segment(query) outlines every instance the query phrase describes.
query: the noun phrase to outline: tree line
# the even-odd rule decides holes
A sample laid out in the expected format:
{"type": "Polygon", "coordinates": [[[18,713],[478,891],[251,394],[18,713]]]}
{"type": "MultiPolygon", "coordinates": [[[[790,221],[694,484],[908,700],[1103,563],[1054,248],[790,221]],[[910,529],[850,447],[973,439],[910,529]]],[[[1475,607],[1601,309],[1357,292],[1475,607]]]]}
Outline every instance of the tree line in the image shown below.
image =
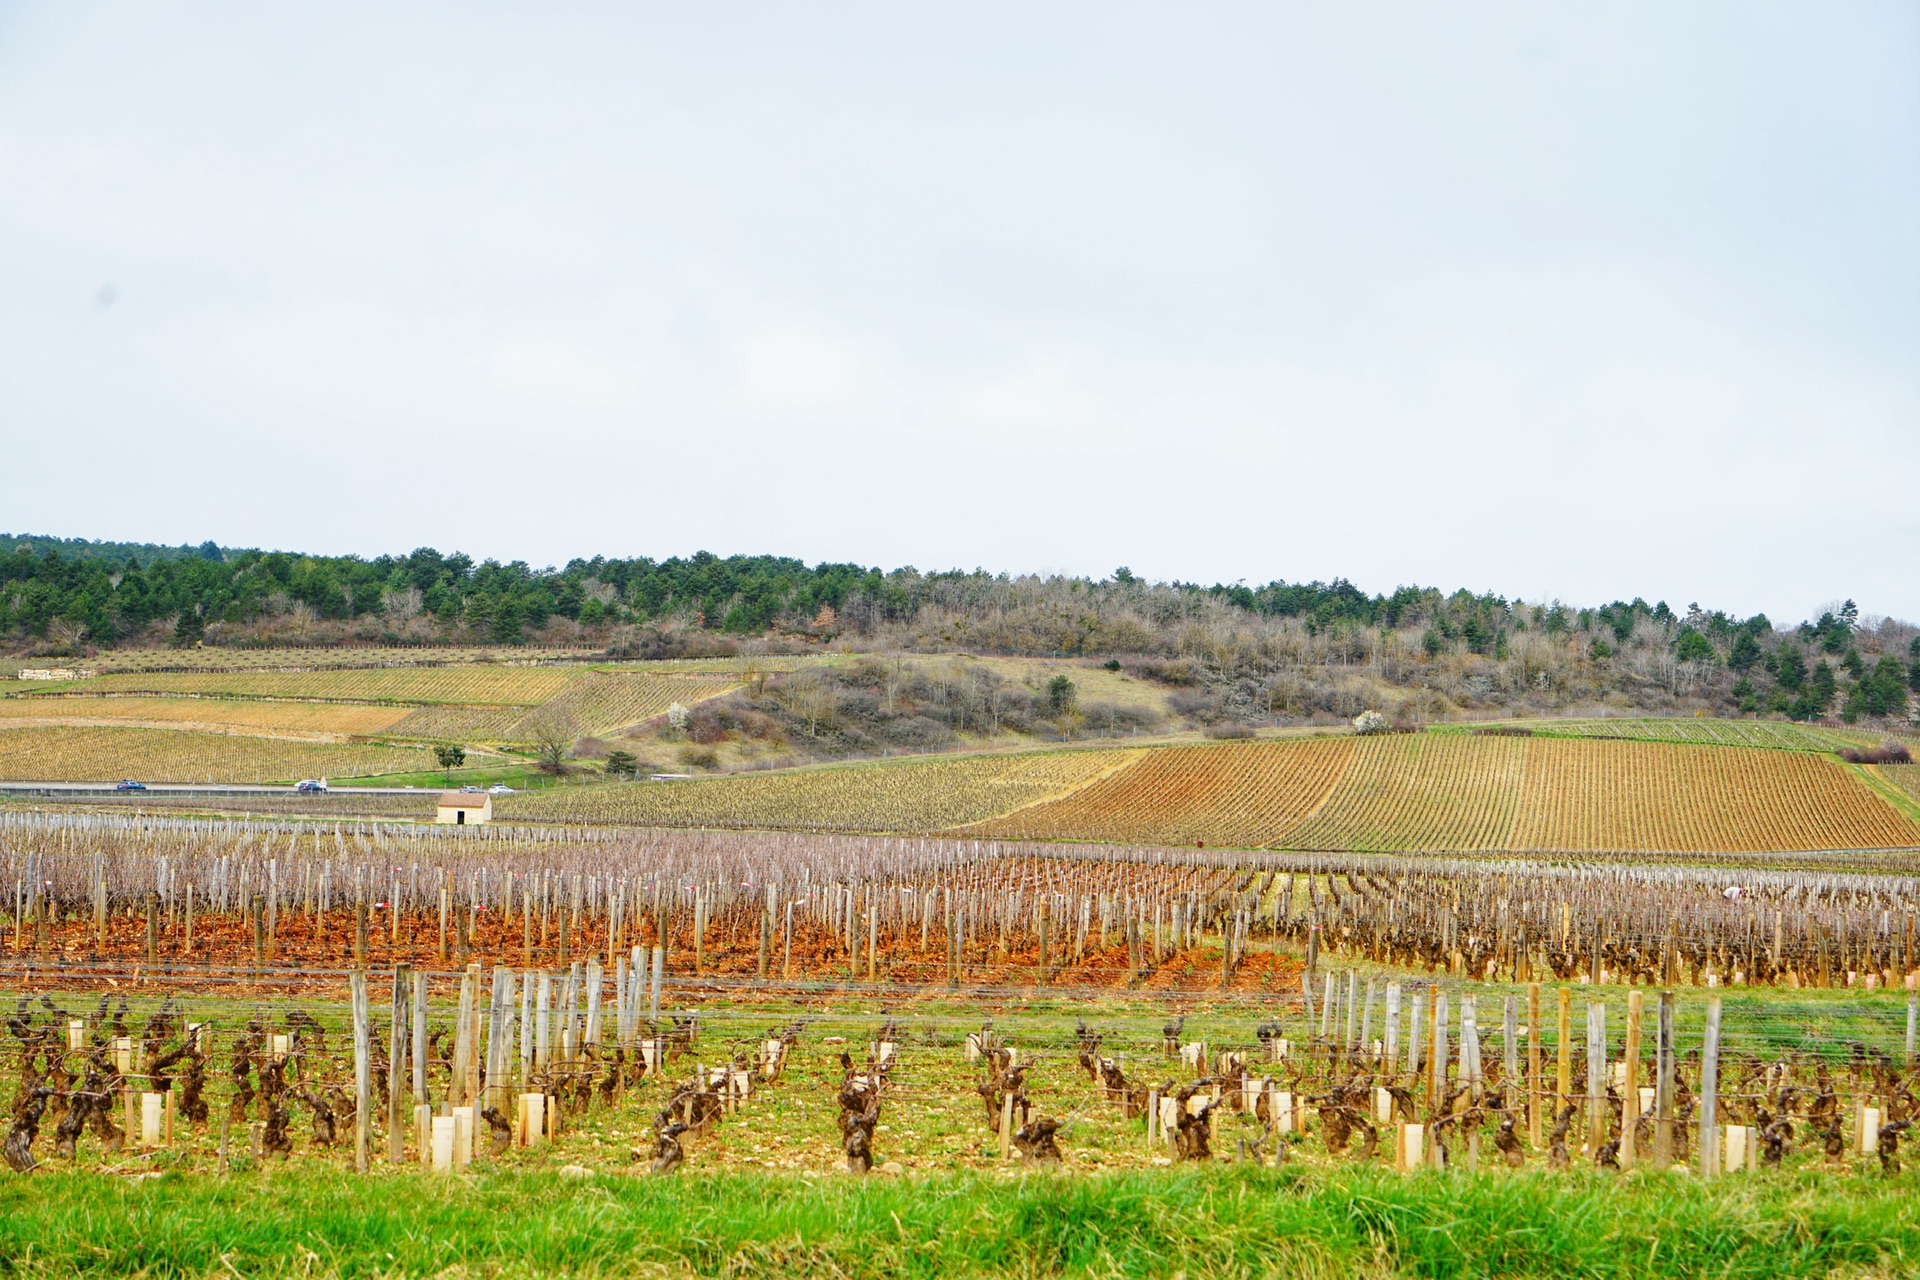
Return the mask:
{"type": "Polygon", "coordinates": [[[426,549],[372,559],[218,547],[209,541],[196,548],[0,536],[0,637],[16,648],[48,655],[123,645],[476,644],[568,643],[603,648],[615,657],[662,657],[828,645],[1063,656],[1138,655],[1161,662],[1158,673],[1216,702],[1222,719],[1343,713],[1382,700],[1347,676],[1356,669],[1448,707],[1598,701],[1622,693],[1637,704],[1691,698],[1727,710],[1798,717],[1899,718],[1920,686],[1920,636],[1904,622],[1864,623],[1850,600],[1799,626],[1638,598],[1585,607],[1413,585],[1370,595],[1347,580],[1260,585],[1145,581],[1123,566],[1104,578],[873,567],[775,556],[595,557],[542,568],[426,549]]]}

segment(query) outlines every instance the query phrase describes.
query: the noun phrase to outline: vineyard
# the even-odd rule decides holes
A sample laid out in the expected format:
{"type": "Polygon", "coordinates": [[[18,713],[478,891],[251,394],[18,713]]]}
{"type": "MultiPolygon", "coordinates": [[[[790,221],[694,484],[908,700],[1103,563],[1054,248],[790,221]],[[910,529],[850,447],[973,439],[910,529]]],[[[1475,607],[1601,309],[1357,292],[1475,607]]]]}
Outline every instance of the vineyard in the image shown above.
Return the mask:
{"type": "Polygon", "coordinates": [[[112,650],[87,659],[9,658],[0,663],[0,679],[12,679],[23,669],[78,666],[104,674],[155,672],[248,670],[308,671],[479,664],[487,665],[538,662],[581,662],[591,660],[597,652],[591,649],[530,646],[513,649],[504,663],[500,647],[417,646],[413,647],[349,646],[254,648],[216,647],[112,650]]]}
{"type": "MultiPolygon", "coordinates": [[[[357,1203],[365,1176],[382,1175],[364,1213],[545,1171],[563,1180],[537,1199],[571,1212],[645,1182],[719,1199],[660,1238],[713,1237],[713,1204],[748,1196],[776,1221],[825,1174],[841,1185],[1024,1170],[1080,1184],[1080,1208],[1122,1176],[1136,1207],[1197,1177],[1237,1204],[1224,1223],[1347,1186],[1376,1210],[1430,1181],[1450,1201],[1518,1187],[1578,1189],[1584,1222],[1610,1197],[1640,1195],[1631,1168],[1695,1170],[1636,1208],[1636,1229],[1725,1179],[1743,1203],[1793,1193],[1912,1196],[1920,876],[1844,872],[1226,851],[848,835],[298,822],[0,811],[0,974],[5,974],[10,1169],[0,1248],[74,1251],[133,1259],[120,1237],[44,1211],[109,1173],[164,1172],[141,1223],[214,1184],[232,1196],[328,1176],[334,1204],[357,1203]]],[[[1138,753],[1062,752],[1000,760],[987,782],[1022,797],[1139,766],[1138,753]]],[[[1446,796],[1462,743],[1395,741],[1418,798],[1446,796]]],[[[322,1237],[266,1227],[219,1245],[276,1272],[322,1237]]],[[[1845,1256],[1896,1263],[1920,1245],[1880,1227],[1845,1256]]],[[[967,1183],[943,1183],[933,1258],[967,1183]]],[[[838,1270],[866,1274],[857,1231],[838,1270]]],[[[191,1249],[197,1229],[181,1222],[166,1248],[191,1249]]],[[[1403,1246],[1381,1239],[1364,1256],[1377,1264],[1403,1246]]],[[[821,771],[885,783],[874,769],[821,771]]]]}
{"type": "Polygon", "coordinates": [[[1800,987],[1897,986],[1919,966],[1912,930],[1920,884],[1912,875],[1708,866],[1659,868],[1348,854],[1249,853],[865,836],[322,824],[0,811],[0,877],[10,884],[13,953],[79,971],[99,961],[239,969],[275,961],[317,971],[344,964],[565,963],[599,954],[610,968],[632,945],[664,945],[694,974],[885,979],[910,984],[976,982],[1259,991],[1324,955],[1396,969],[1526,983],[1542,976],[1800,987]]]}
{"type": "Polygon", "coordinates": [[[510,667],[487,665],[282,672],[278,671],[188,672],[106,675],[63,687],[63,692],[231,695],[300,699],[317,698],[424,705],[469,704],[535,706],[559,694],[576,675],[577,669],[557,666],[510,667]]]}
{"type": "Polygon", "coordinates": [[[1512,847],[1514,814],[1522,799],[1529,743],[1508,739],[1463,740],[1421,734],[1373,738],[1362,741],[1352,765],[1321,809],[1310,819],[1271,842],[1297,848],[1383,851],[1419,849],[1506,849],[1512,847]]]}
{"type": "MultiPolygon", "coordinates": [[[[601,671],[583,667],[472,664],[358,669],[210,671],[108,674],[65,684],[24,683],[0,692],[0,729],[60,727],[176,728],[228,734],[345,741],[367,737],[427,743],[524,744],[553,733],[565,738],[615,731],[662,715],[676,702],[690,706],[738,687],[729,675],[601,671]]],[[[258,773],[259,752],[237,747],[232,760],[212,762],[202,744],[181,741],[200,777],[256,781],[281,775],[258,773]]],[[[147,770],[134,773],[164,779],[178,775],[147,770]]]]}
{"type": "Polygon", "coordinates": [[[495,811],[505,820],[637,826],[750,827],[824,831],[936,831],[976,822],[1064,794],[1132,764],[1142,753],[1130,750],[1092,750],[1049,753],[933,759],[763,773],[745,773],[710,779],[620,785],[504,798],[495,811]]]}
{"type": "Polygon", "coordinates": [[[1345,738],[1321,742],[1289,742],[1153,750],[1137,754],[1137,761],[1060,798],[978,824],[967,832],[1013,839],[1059,839],[1171,845],[1205,843],[1259,847],[1291,829],[1319,807],[1350,764],[1356,740],[1345,738]]]}
{"type": "Polygon", "coordinates": [[[1831,759],[1795,754],[1625,743],[1586,744],[1543,742],[1530,744],[1527,795],[1512,847],[1573,850],[1662,848],[1677,851],[1762,851],[1909,846],[1920,840],[1920,834],[1847,769],[1831,759]]]}
{"type": "Polygon", "coordinates": [[[1609,739],[1704,745],[1736,746],[1803,752],[1827,753],[1876,744],[1880,739],[1872,734],[1785,722],[1699,718],[1608,718],[1600,719],[1539,719],[1478,725],[1443,725],[1433,727],[1436,733],[1513,734],[1550,738],[1609,739]]]}
{"type": "Polygon", "coordinates": [[[1847,765],[1812,753],[1639,742],[1424,734],[943,759],[612,787],[513,799],[500,813],[518,821],[951,833],[985,837],[1339,851],[1745,853],[1914,848],[1920,830],[1847,765]],[[1029,785],[1014,763],[1023,758],[1059,762],[1029,785]]]}
{"type": "Polygon", "coordinates": [[[547,725],[577,726],[576,732],[601,733],[661,716],[676,702],[689,706],[730,692],[739,685],[727,677],[671,676],[587,671],[573,677],[561,692],[509,727],[504,736],[517,741],[533,738],[547,725]]]}
{"type": "Polygon", "coordinates": [[[371,744],[314,742],[249,734],[226,734],[114,726],[87,727],[0,728],[0,777],[24,780],[114,781],[130,777],[152,782],[224,782],[285,781],[324,776],[337,778],[434,769],[433,753],[423,748],[371,744]]]}
{"type": "Polygon", "coordinates": [[[208,698],[128,697],[0,698],[0,727],[29,724],[106,725],[208,729],[218,732],[251,731],[271,734],[344,736],[377,734],[393,728],[408,714],[404,708],[333,703],[273,701],[237,701],[208,698]]]}
{"type": "Polygon", "coordinates": [[[1871,766],[1874,773],[1890,782],[1916,800],[1920,800],[1920,764],[1871,766]]]}

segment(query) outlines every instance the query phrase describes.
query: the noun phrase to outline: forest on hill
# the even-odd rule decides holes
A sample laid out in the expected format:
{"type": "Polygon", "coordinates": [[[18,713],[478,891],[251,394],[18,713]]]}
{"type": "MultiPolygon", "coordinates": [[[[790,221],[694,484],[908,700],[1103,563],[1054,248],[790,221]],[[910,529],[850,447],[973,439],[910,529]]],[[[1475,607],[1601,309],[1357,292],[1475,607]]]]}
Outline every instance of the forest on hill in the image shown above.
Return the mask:
{"type": "Polygon", "coordinates": [[[0,534],[0,641],[15,653],[51,658],[125,647],[446,644],[592,646],[617,659],[823,651],[1004,654],[1123,661],[1131,672],[1183,691],[1183,715],[1206,724],[1285,723],[1353,715],[1369,707],[1418,718],[1464,711],[1588,708],[1759,714],[1897,725],[1920,687],[1920,632],[1904,621],[1864,619],[1850,600],[1798,625],[1634,598],[1585,607],[1415,586],[1370,595],[1346,580],[1256,586],[1145,581],[1122,567],[1103,579],[879,568],[765,556],[576,559],[557,569],[425,549],[371,559],[222,548],[211,542],[191,549],[0,534]]]}

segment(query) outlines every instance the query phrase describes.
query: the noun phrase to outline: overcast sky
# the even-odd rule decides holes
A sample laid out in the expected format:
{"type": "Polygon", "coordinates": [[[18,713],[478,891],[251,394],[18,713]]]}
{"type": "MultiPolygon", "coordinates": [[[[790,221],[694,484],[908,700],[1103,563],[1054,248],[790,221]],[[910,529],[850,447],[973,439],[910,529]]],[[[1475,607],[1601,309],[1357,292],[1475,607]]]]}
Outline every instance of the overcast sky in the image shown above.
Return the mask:
{"type": "Polygon", "coordinates": [[[1410,582],[1588,603],[1637,594],[1795,620],[1840,595],[1873,612],[1920,618],[1920,7],[1910,3],[1635,5],[608,5],[0,5],[0,529],[370,554],[428,545],[544,565],[577,555],[766,552],[863,563],[1249,581],[1347,576],[1370,591],[1410,582]]]}

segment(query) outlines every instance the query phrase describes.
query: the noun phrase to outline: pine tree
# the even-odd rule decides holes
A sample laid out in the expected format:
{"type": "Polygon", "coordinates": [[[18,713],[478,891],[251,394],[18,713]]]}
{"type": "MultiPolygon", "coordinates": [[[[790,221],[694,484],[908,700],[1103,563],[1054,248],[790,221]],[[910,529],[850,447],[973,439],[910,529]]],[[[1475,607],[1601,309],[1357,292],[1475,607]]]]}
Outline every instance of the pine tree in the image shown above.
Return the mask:
{"type": "Polygon", "coordinates": [[[1737,635],[1732,645],[1727,664],[1730,669],[1739,672],[1746,672],[1761,660],[1762,650],[1750,631],[1741,630],[1737,635]]]}

